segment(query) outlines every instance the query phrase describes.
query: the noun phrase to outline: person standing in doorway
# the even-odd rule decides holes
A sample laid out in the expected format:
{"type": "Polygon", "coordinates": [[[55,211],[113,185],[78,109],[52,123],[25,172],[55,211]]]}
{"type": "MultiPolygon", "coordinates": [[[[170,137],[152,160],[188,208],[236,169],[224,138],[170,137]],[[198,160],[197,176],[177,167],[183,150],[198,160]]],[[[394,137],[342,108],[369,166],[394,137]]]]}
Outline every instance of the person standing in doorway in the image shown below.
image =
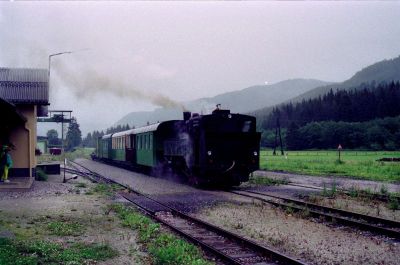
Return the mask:
{"type": "Polygon", "coordinates": [[[7,183],[11,182],[8,179],[8,173],[9,169],[13,166],[13,162],[10,154],[9,153],[9,148],[6,144],[2,147],[2,151],[0,155],[0,173],[2,173],[1,177],[1,181],[7,183]]]}

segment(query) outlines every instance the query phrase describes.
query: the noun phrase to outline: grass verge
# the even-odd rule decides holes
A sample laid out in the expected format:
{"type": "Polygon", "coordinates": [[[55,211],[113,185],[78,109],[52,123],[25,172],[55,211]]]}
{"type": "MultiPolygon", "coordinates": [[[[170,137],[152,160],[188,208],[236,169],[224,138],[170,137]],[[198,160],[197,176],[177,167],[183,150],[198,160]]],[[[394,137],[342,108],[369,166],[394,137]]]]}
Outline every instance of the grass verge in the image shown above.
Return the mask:
{"type": "Polygon", "coordinates": [[[154,222],[149,218],[140,214],[132,209],[118,204],[111,205],[111,210],[115,211],[123,223],[123,225],[138,231],[139,239],[144,245],[151,255],[154,264],[163,265],[178,265],[182,264],[189,265],[206,265],[213,264],[203,259],[200,250],[196,247],[177,237],[160,231],[160,225],[154,222]]]}
{"type": "Polygon", "coordinates": [[[15,240],[4,238],[0,238],[0,264],[5,265],[25,265],[48,264],[67,264],[71,265],[80,264],[89,264],[88,261],[100,261],[112,258],[118,255],[118,252],[107,245],[99,244],[88,244],[76,243],[68,246],[64,246],[60,244],[44,241],[31,241],[15,240]]]}
{"type": "Polygon", "coordinates": [[[250,184],[261,185],[272,186],[281,185],[285,185],[289,183],[289,181],[284,179],[277,179],[254,175],[253,177],[250,177],[249,182],[250,184]]]}
{"type": "Polygon", "coordinates": [[[111,196],[117,192],[124,189],[123,188],[123,187],[117,184],[103,184],[101,183],[96,185],[84,194],[89,195],[98,194],[102,195],[111,196]]]}

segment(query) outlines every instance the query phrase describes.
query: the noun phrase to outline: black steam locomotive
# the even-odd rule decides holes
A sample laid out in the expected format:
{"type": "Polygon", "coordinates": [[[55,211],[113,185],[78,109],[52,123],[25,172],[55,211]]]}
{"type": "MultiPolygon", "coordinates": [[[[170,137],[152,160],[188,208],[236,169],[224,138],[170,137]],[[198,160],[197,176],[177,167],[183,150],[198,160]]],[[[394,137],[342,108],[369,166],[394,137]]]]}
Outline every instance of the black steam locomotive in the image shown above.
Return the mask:
{"type": "Polygon", "coordinates": [[[126,166],[149,169],[158,175],[163,176],[172,172],[185,177],[192,185],[217,185],[232,186],[248,180],[249,174],[259,168],[259,157],[260,133],[256,131],[256,121],[255,117],[239,114],[233,114],[228,110],[223,110],[218,108],[208,115],[201,115],[184,111],[184,120],[171,120],[121,132],[106,135],[98,139],[96,152],[93,158],[126,166]]]}

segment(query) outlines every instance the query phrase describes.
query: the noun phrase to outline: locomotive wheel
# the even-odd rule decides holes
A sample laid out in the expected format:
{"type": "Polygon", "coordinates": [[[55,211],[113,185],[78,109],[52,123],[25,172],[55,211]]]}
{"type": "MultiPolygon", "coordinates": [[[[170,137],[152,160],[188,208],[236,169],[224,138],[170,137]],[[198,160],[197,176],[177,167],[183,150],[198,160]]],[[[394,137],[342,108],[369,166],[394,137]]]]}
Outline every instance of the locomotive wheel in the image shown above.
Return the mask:
{"type": "Polygon", "coordinates": [[[192,175],[188,177],[188,180],[190,185],[195,187],[199,187],[200,186],[200,182],[198,180],[195,176],[192,175]]]}

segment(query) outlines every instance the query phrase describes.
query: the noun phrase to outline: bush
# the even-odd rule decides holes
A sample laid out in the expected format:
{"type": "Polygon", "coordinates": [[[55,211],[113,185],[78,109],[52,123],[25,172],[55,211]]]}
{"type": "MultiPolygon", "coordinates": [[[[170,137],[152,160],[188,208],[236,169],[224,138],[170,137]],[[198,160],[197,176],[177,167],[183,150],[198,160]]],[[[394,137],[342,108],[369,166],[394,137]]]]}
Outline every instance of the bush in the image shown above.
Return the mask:
{"type": "Polygon", "coordinates": [[[39,181],[46,181],[48,180],[48,176],[43,170],[39,169],[36,170],[36,175],[35,179],[39,181]]]}

